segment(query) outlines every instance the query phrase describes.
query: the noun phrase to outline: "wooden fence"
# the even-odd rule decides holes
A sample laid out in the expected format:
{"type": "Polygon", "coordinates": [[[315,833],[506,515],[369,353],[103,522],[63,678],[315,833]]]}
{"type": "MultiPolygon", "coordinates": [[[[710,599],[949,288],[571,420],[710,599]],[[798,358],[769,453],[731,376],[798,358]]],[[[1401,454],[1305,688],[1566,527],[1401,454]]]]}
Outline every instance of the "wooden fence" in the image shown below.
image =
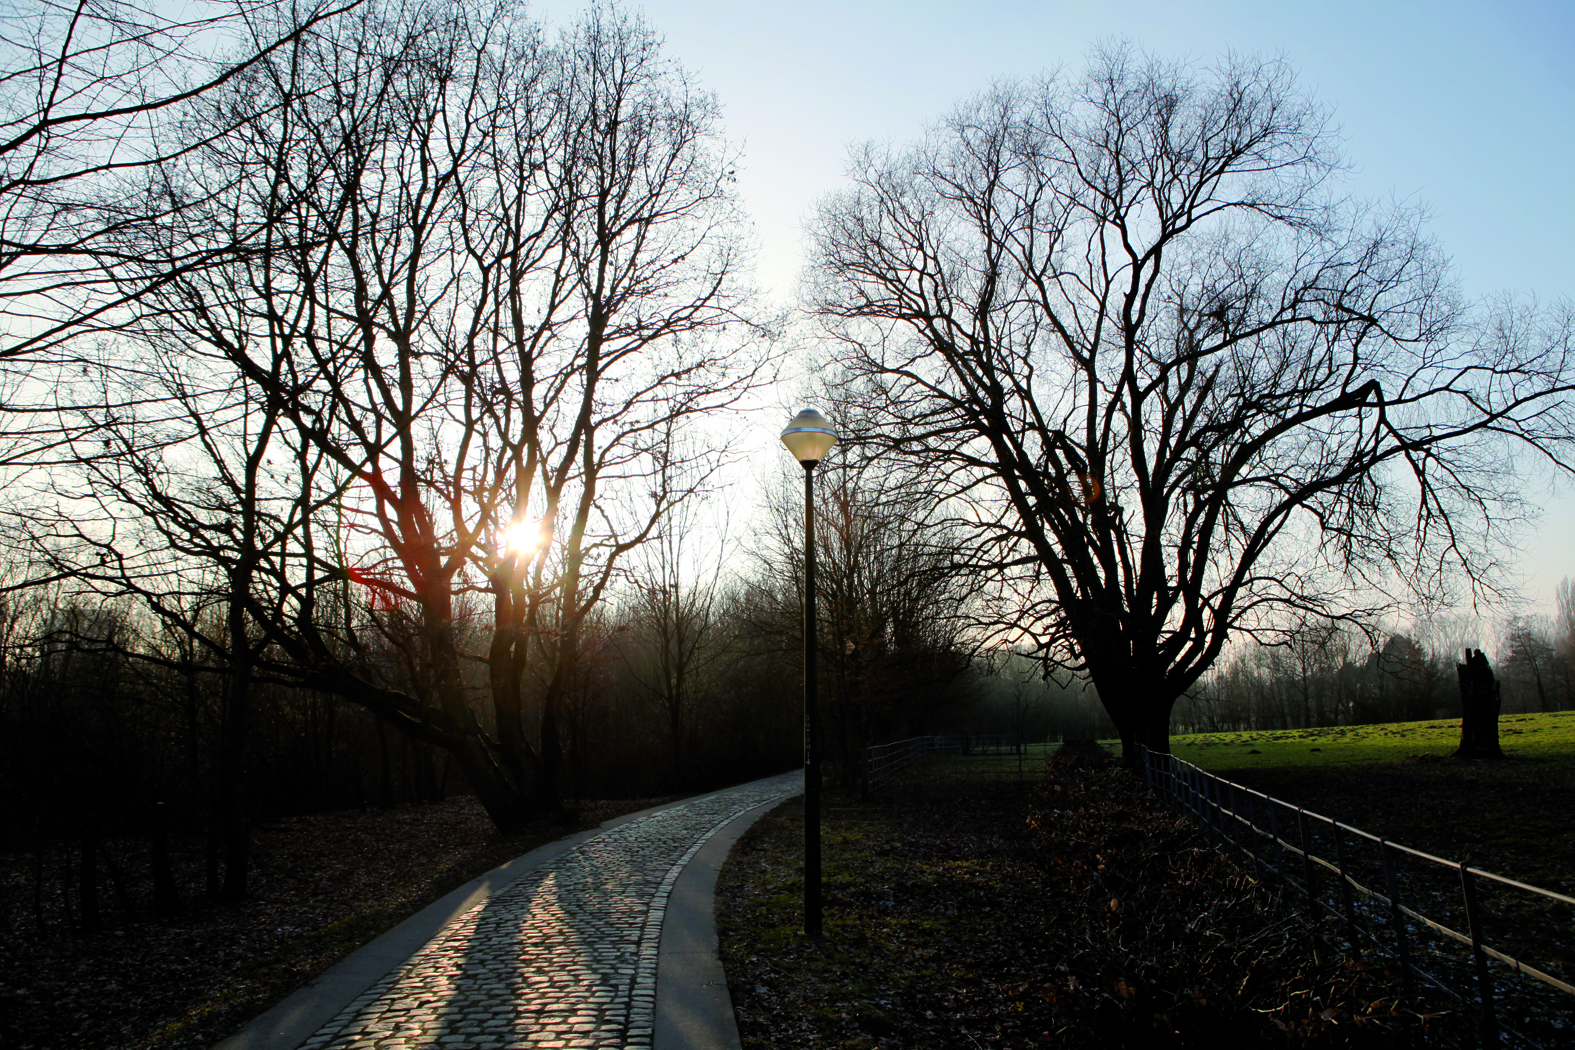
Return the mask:
{"type": "Polygon", "coordinates": [[[1019,757],[1029,745],[1023,738],[1014,734],[968,735],[957,734],[920,736],[866,748],[867,784],[872,788],[926,757],[938,754],[950,754],[1004,758],[1019,757]]]}

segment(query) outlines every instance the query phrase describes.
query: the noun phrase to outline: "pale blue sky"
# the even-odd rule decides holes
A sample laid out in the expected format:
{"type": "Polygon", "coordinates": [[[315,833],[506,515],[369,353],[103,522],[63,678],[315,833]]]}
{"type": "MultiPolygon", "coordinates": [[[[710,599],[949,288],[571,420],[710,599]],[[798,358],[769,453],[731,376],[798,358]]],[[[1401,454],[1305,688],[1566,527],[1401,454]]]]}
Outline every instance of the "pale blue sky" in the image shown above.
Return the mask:
{"type": "MultiPolygon", "coordinates": [[[[969,5],[861,0],[758,3],[711,0],[630,1],[667,40],[669,51],[721,98],[729,136],[743,145],[739,189],[756,224],[760,281],[779,299],[788,299],[800,266],[800,225],[819,197],[839,185],[848,144],[865,139],[907,142],[958,101],[999,79],[1027,77],[1058,68],[1079,72],[1092,43],[1122,38],[1161,56],[1209,62],[1227,50],[1283,55],[1299,72],[1302,88],[1333,108],[1352,165],[1348,191],[1362,197],[1400,198],[1428,205],[1431,227],[1470,295],[1509,291],[1550,299],[1575,295],[1575,0],[1499,0],[1475,3],[1326,0],[1317,4],[1224,0],[1125,0],[1119,3],[989,0],[969,5]]],[[[1566,482],[1525,551],[1526,595],[1536,607],[1551,611],[1553,587],[1563,575],[1575,576],[1575,501],[1566,482]]],[[[582,6],[570,0],[548,0],[534,9],[560,25],[582,6]]]]}

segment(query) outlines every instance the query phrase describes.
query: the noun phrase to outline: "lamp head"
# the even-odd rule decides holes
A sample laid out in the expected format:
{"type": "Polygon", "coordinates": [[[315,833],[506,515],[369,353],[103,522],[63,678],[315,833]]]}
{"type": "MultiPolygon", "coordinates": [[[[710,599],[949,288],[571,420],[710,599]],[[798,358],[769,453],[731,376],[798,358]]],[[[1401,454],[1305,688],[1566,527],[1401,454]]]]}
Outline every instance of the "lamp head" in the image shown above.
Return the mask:
{"type": "Polygon", "coordinates": [[[821,461],[833,445],[839,440],[839,436],[826,419],[813,409],[804,409],[795,416],[781,433],[781,440],[793,456],[802,464],[812,465],[821,461]]]}

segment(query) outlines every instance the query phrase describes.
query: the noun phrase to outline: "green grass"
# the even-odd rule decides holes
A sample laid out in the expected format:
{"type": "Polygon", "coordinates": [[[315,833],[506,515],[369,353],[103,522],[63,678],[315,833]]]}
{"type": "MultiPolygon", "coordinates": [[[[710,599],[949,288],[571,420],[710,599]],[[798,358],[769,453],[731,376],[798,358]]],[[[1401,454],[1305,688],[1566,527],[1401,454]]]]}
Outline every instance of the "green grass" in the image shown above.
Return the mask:
{"type": "Polygon", "coordinates": [[[1299,730],[1182,735],[1172,738],[1172,753],[1209,771],[1323,815],[1453,861],[1460,860],[1559,892],[1575,892],[1575,712],[1507,715],[1500,718],[1500,741],[1506,761],[1471,761],[1452,758],[1459,736],[1459,719],[1299,730]]]}
{"type": "MultiPolygon", "coordinates": [[[[1445,720],[1293,730],[1275,730],[1177,735],[1171,738],[1172,753],[1213,772],[1299,767],[1335,766],[1413,761],[1427,754],[1441,758],[1452,755],[1459,743],[1460,720],[1445,720]]],[[[1499,721],[1501,747],[1510,759],[1575,759],[1575,712],[1504,715],[1499,721]]]]}

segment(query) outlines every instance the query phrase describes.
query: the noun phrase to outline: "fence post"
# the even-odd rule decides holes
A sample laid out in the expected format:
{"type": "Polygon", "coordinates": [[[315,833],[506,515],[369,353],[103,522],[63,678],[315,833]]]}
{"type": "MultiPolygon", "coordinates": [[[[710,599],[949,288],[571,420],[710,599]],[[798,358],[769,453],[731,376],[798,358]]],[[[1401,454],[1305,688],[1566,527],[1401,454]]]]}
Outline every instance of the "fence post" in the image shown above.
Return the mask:
{"type": "Polygon", "coordinates": [[[1345,858],[1344,835],[1340,824],[1336,821],[1333,826],[1336,849],[1336,860],[1345,915],[1353,950],[1361,953],[1360,929],[1355,919],[1355,910],[1345,858]]]}
{"type": "Polygon", "coordinates": [[[1311,858],[1308,825],[1304,807],[1297,807],[1297,820],[1301,847],[1304,887],[1308,900],[1309,907],[1312,912],[1315,921],[1322,919],[1318,912],[1314,880],[1314,866],[1311,858]]]}
{"type": "Polygon", "coordinates": [[[1398,882],[1392,856],[1393,852],[1387,837],[1380,837],[1380,849],[1383,861],[1390,906],[1391,921],[1395,932],[1397,952],[1399,957],[1403,990],[1409,995],[1411,990],[1409,953],[1407,935],[1400,903],[1398,882]]]}
{"type": "Polygon", "coordinates": [[[1213,788],[1212,803],[1215,829],[1222,839],[1226,839],[1224,809],[1223,804],[1221,782],[1220,778],[1212,777],[1213,788]]]}
{"type": "Polygon", "coordinates": [[[1243,833],[1242,824],[1235,785],[1230,786],[1230,810],[1233,829],[1233,838],[1238,860],[1242,859],[1244,853],[1243,844],[1243,833]]]}
{"type": "Polygon", "coordinates": [[[1481,948],[1483,923],[1472,877],[1466,861],[1462,860],[1459,865],[1463,895],[1480,1000],[1482,1008],[1481,1031],[1484,1042],[1490,1045],[1498,1045],[1498,1033],[1491,980],[1487,965],[1486,957],[1481,948]]]}
{"type": "Polygon", "coordinates": [[[1271,868],[1281,888],[1282,893],[1285,880],[1284,863],[1284,851],[1278,831],[1276,800],[1271,796],[1268,801],[1270,833],[1273,845],[1271,868]]]}
{"type": "Polygon", "coordinates": [[[1256,824],[1256,807],[1254,795],[1248,790],[1245,801],[1248,823],[1248,841],[1251,847],[1249,851],[1252,861],[1253,876],[1261,880],[1262,874],[1259,854],[1261,846],[1256,840],[1258,830],[1256,824]]]}
{"type": "Polygon", "coordinates": [[[1150,794],[1154,793],[1152,770],[1148,748],[1142,743],[1137,744],[1139,758],[1142,763],[1145,781],[1145,788],[1150,794]]]}

